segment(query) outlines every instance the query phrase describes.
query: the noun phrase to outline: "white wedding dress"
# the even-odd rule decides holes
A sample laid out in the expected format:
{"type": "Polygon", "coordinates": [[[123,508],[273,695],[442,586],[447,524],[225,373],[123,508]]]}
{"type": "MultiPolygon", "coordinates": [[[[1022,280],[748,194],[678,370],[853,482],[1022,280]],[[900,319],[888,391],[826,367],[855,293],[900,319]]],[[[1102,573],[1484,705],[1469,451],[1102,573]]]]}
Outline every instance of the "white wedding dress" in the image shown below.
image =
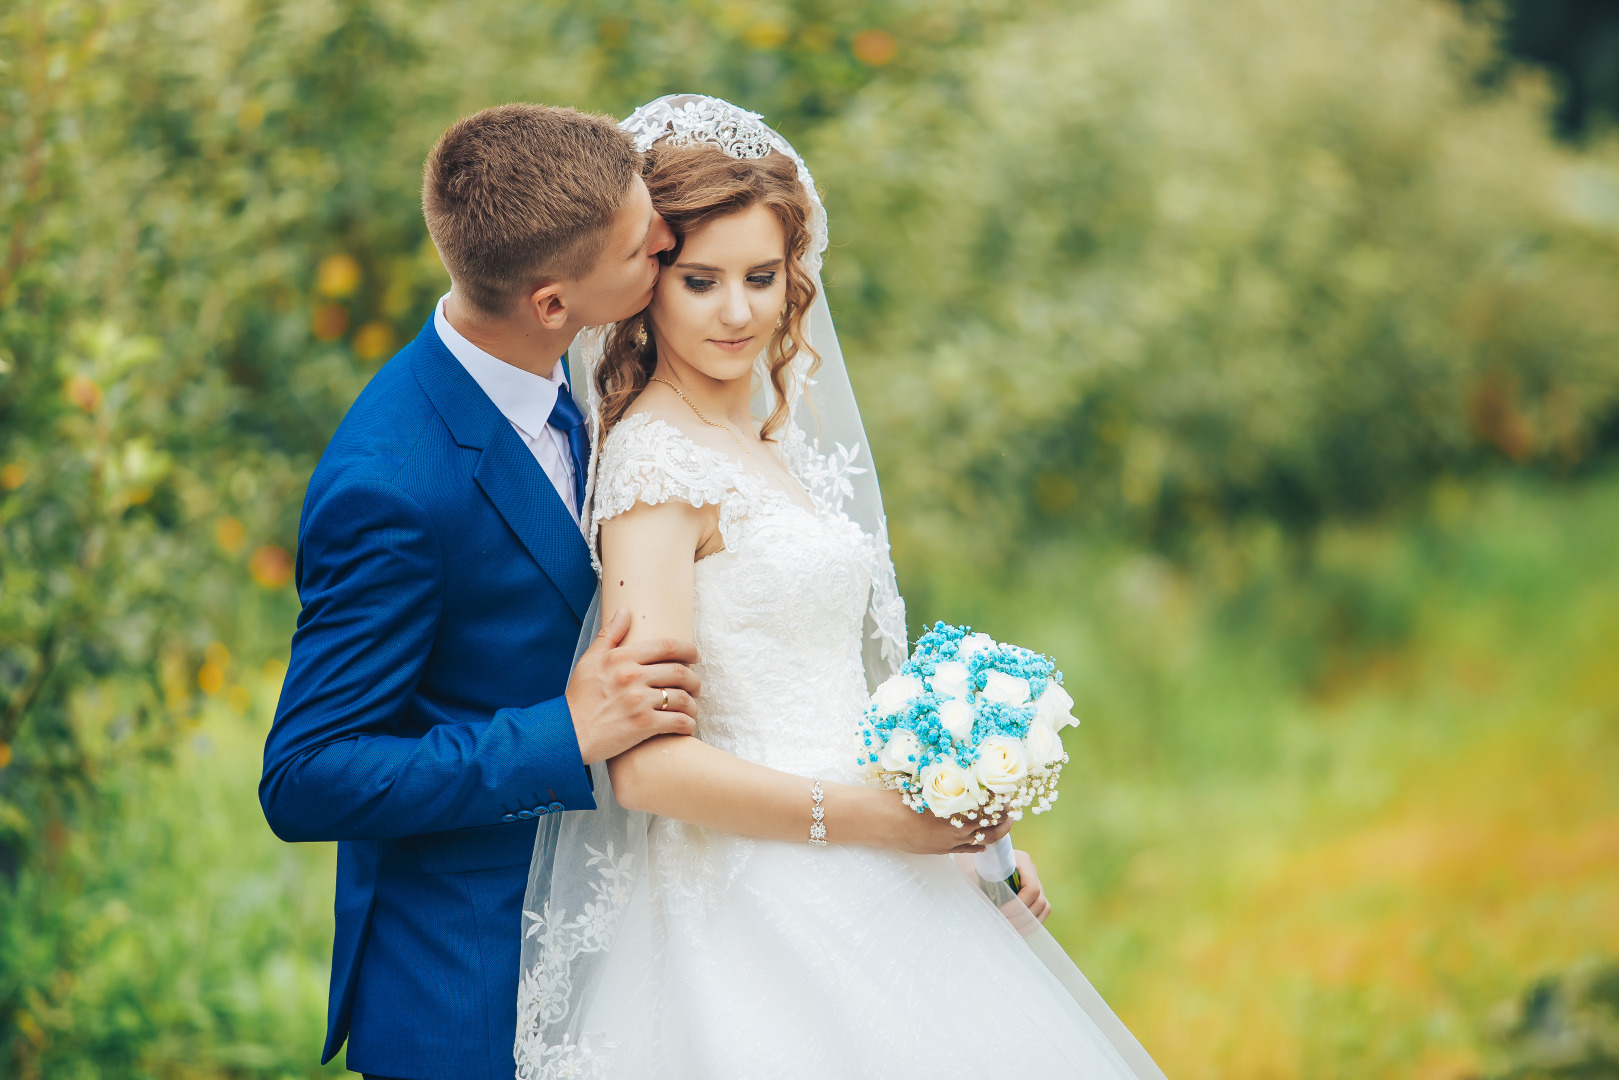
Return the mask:
{"type": "MultiPolygon", "coordinates": [[[[1060,948],[1003,884],[981,887],[948,856],[913,856],[872,848],[761,841],[624,809],[613,797],[606,768],[592,766],[597,810],[541,819],[525,904],[515,1055],[517,1080],[935,1080],[947,1076],[1162,1080],[1163,1074],[1060,948]]],[[[738,160],[780,153],[793,159],[811,212],[804,269],[817,286],[802,345],[787,372],[779,453],[796,486],[789,492],[744,459],[700,444],[663,419],[633,414],[607,432],[591,459],[589,541],[594,558],[598,525],[642,502],[717,506],[723,548],[695,563],[693,634],[702,658],[697,737],[735,756],[804,777],[807,842],[811,777],[857,782],[856,731],[872,686],[891,676],[906,659],[906,623],[889,552],[881,493],[819,272],[828,239],[824,207],[802,158],[755,113],[700,95],[670,95],[643,106],[621,124],[644,153],[661,140],[714,145],[738,160]]],[[[573,350],[594,432],[602,415],[594,379],[609,329],[582,333],[573,350]]],[[[768,416],[778,406],[762,353],[755,365],[755,415],[768,416]]],[[[594,608],[581,631],[581,653],[599,625],[594,608]]],[[[841,825],[832,809],[827,824],[834,839],[841,825]]]]}
{"type": "MultiPolygon", "coordinates": [[[[644,872],[633,875],[606,853],[596,863],[603,905],[624,906],[617,931],[575,1025],[591,1052],[552,1074],[695,1080],[782,1078],[930,1078],[946,1075],[1107,1078],[1138,1075],[1001,912],[948,856],[917,856],[870,848],[752,840],[655,816],[650,823],[644,872]]],[[[611,430],[599,458],[594,524],[635,506],[675,500],[718,507],[724,549],[697,562],[693,632],[701,656],[698,737],[738,757],[811,778],[853,780],[857,722],[868,701],[861,645],[875,550],[869,535],[813,493],[825,486],[824,463],[789,433],[782,454],[805,491],[790,494],[730,456],[700,445],[666,422],[641,413],[611,430]]]]}

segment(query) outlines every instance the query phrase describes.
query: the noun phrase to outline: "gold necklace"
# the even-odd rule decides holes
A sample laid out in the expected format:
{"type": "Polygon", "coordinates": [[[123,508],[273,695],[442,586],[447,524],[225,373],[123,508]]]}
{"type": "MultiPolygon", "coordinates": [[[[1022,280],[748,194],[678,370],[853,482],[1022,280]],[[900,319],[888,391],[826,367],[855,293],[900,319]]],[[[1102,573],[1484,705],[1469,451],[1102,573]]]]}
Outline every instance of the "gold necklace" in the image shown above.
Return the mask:
{"type": "Polygon", "coordinates": [[[721,430],[730,435],[740,448],[751,458],[757,459],[731,427],[711,420],[703,413],[678,385],[662,377],[652,376],[650,381],[662,383],[674,391],[691,409],[701,422],[708,426],[721,430]]]}

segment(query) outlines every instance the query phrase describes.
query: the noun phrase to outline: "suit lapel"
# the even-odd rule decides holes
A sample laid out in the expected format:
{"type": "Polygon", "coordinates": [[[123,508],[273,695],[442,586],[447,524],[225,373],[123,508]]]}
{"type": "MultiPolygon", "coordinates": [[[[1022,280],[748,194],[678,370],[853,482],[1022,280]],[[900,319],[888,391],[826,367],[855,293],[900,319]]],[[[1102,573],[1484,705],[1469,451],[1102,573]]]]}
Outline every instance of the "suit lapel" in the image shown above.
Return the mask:
{"type": "Polygon", "coordinates": [[[505,432],[499,432],[483,450],[474,474],[480,486],[543,571],[554,581],[581,622],[597,585],[582,534],[551,483],[530,452],[507,423],[505,432]]]}
{"type": "Polygon", "coordinates": [[[551,579],[581,622],[585,616],[597,584],[581,531],[537,461],[493,403],[439,339],[430,317],[415,343],[419,346],[413,367],[418,379],[459,445],[481,451],[473,477],[542,571],[551,579]]]}

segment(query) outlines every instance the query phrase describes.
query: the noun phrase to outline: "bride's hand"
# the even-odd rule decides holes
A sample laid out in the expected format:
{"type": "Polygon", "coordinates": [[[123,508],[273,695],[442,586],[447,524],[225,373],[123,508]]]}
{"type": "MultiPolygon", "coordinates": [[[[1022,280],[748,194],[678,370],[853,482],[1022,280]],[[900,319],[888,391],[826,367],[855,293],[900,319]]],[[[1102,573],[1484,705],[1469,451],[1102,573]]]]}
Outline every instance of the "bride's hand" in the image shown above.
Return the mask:
{"type": "MultiPolygon", "coordinates": [[[[870,831],[870,837],[852,842],[865,843],[920,854],[975,853],[995,842],[1009,831],[1011,823],[1008,819],[996,826],[986,828],[968,820],[959,828],[929,812],[917,813],[902,802],[897,792],[854,788],[870,799],[864,824],[870,831]],[[982,841],[976,838],[982,831],[982,841]]],[[[832,823],[832,810],[828,809],[828,821],[832,823]]]]}

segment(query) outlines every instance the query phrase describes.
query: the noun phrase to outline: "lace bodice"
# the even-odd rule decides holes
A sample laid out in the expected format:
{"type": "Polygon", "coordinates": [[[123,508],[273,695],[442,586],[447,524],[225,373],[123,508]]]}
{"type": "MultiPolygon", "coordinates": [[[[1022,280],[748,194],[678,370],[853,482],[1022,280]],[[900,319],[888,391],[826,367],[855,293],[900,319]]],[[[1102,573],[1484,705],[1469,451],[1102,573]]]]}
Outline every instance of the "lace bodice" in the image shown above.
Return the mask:
{"type": "Polygon", "coordinates": [[[871,604],[877,543],[837,510],[838,465],[789,436],[782,450],[790,471],[812,496],[813,510],[731,456],[702,445],[661,419],[640,413],[621,422],[606,436],[601,453],[592,521],[592,548],[601,523],[641,502],[656,505],[676,498],[693,506],[717,505],[723,549],[696,562],[693,635],[701,656],[698,737],[741,758],[786,771],[829,778],[851,774],[858,721],[868,699],[861,647],[863,623],[871,604]]]}

